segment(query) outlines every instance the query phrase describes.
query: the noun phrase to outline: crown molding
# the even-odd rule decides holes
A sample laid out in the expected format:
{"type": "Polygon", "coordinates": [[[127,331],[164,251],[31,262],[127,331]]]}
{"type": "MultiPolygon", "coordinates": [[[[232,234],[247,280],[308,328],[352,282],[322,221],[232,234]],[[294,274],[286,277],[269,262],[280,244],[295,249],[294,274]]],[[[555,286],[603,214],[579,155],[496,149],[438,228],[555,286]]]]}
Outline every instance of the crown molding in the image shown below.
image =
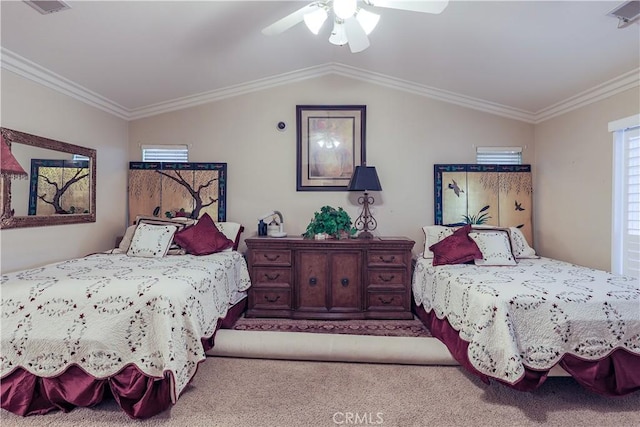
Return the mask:
{"type": "Polygon", "coordinates": [[[534,117],[532,113],[527,111],[472,97],[428,86],[378,73],[373,72],[341,64],[334,64],[333,73],[344,76],[406,92],[457,105],[501,116],[531,123],[533,123],[534,117]]]}
{"type": "Polygon", "coordinates": [[[581,93],[575,95],[560,102],[538,111],[535,115],[534,123],[537,124],[563,114],[617,94],[640,85],[640,67],[639,67],[581,93]]]}
{"type": "Polygon", "coordinates": [[[180,98],[143,107],[130,110],[130,119],[133,120],[192,107],[254,92],[310,79],[325,75],[331,73],[331,65],[320,65],[247,82],[220,89],[180,98]]]}
{"type": "Polygon", "coordinates": [[[112,101],[41,66],[5,48],[0,48],[0,67],[41,85],[54,90],[123,119],[129,120],[130,113],[122,106],[112,101]]]}
{"type": "Polygon", "coordinates": [[[395,89],[470,108],[527,122],[533,123],[534,117],[532,113],[525,111],[431,87],[377,73],[338,63],[328,63],[253,81],[229,87],[140,108],[131,111],[132,119],[142,118],[216,101],[227,98],[267,89],[332,74],[346,77],[395,89]]]}
{"type": "Polygon", "coordinates": [[[488,113],[529,123],[536,124],[565,113],[640,85],[640,68],[636,69],[539,111],[535,113],[444,90],[338,63],[329,63],[302,69],[198,94],[133,109],[128,109],[29,60],[4,48],[0,48],[1,56],[0,67],[123,119],[133,120],[184,109],[258,91],[333,74],[358,80],[488,113]]]}

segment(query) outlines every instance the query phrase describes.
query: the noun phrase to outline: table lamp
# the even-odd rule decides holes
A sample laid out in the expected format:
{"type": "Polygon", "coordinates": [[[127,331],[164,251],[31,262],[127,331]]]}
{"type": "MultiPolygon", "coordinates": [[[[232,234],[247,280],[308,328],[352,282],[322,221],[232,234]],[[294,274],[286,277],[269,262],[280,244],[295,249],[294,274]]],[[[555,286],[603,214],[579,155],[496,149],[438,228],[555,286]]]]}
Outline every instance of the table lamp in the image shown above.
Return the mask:
{"type": "Polygon", "coordinates": [[[375,167],[362,165],[356,167],[348,186],[348,191],[363,191],[364,195],[358,198],[358,203],[363,205],[363,209],[358,218],[353,222],[356,229],[361,231],[357,238],[370,239],[374,237],[371,231],[375,230],[377,226],[377,222],[369,210],[369,205],[374,204],[374,198],[368,195],[368,191],[381,191],[382,189],[375,167]]]}
{"type": "Polygon", "coordinates": [[[15,158],[12,153],[9,144],[7,143],[2,135],[0,135],[0,143],[1,147],[0,160],[1,163],[0,168],[0,172],[3,177],[8,178],[24,178],[28,177],[28,173],[24,170],[15,158]]]}

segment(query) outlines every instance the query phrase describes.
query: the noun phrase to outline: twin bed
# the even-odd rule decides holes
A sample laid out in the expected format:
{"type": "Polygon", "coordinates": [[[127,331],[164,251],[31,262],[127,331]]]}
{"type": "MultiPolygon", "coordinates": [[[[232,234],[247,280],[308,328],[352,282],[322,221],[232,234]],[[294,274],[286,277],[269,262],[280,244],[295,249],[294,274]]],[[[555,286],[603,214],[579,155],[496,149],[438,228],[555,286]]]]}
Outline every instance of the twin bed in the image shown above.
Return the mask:
{"type": "Polygon", "coordinates": [[[441,340],[461,365],[487,382],[493,379],[519,390],[528,391],[540,386],[554,366],[560,366],[585,388],[603,395],[624,395],[640,390],[640,278],[621,276],[539,256],[531,246],[532,179],[530,165],[493,165],[435,164],[434,169],[434,225],[424,227],[425,246],[415,265],[412,287],[416,313],[435,337],[441,340]]]}
{"type": "Polygon", "coordinates": [[[519,390],[531,391],[543,383],[552,367],[559,365],[586,389],[605,395],[623,395],[640,390],[640,286],[637,279],[615,275],[547,258],[517,260],[516,266],[478,266],[474,264],[432,265],[432,259],[418,259],[414,273],[413,290],[417,314],[434,336],[442,341],[460,364],[487,382],[494,379],[519,390]]]}
{"type": "Polygon", "coordinates": [[[250,280],[244,257],[235,250],[223,250],[204,255],[183,254],[154,257],[132,256],[117,250],[112,253],[96,254],[2,276],[1,387],[2,408],[20,415],[43,414],[53,410],[68,411],[78,406],[93,406],[111,394],[123,411],[133,418],[147,418],[167,409],[177,400],[206,357],[205,352],[212,347],[217,329],[233,324],[243,311],[250,280]]]}

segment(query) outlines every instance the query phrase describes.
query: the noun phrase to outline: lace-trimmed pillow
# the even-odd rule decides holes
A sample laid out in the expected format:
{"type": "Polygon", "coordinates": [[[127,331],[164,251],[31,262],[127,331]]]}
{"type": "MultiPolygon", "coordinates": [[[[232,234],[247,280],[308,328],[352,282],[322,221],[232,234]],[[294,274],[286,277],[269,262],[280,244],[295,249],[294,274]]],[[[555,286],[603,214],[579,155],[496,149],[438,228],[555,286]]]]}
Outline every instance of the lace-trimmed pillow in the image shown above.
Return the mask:
{"type": "Polygon", "coordinates": [[[434,258],[434,253],[430,249],[431,246],[441,241],[447,237],[452,235],[459,227],[451,227],[440,225],[434,225],[430,226],[424,226],[423,231],[425,235],[425,245],[423,254],[423,258],[430,259],[434,258]]]}
{"type": "Polygon", "coordinates": [[[513,252],[516,259],[534,258],[535,259],[540,258],[536,254],[535,250],[530,247],[524,235],[521,230],[516,227],[510,227],[510,235],[513,252]]]}
{"type": "Polygon", "coordinates": [[[510,266],[517,265],[511,246],[509,231],[505,229],[474,229],[469,233],[469,237],[476,243],[482,254],[482,259],[475,259],[474,263],[479,266],[510,266]]]}
{"type": "Polygon", "coordinates": [[[241,230],[242,232],[242,225],[238,223],[232,222],[213,222],[220,232],[221,232],[230,240],[234,242],[233,247],[228,248],[223,251],[237,250],[239,245],[241,230]]]}
{"type": "Polygon", "coordinates": [[[127,251],[127,256],[137,257],[156,258],[164,257],[167,253],[171,244],[173,237],[177,230],[177,227],[173,225],[156,225],[140,223],[136,228],[129,247],[127,251]]]}

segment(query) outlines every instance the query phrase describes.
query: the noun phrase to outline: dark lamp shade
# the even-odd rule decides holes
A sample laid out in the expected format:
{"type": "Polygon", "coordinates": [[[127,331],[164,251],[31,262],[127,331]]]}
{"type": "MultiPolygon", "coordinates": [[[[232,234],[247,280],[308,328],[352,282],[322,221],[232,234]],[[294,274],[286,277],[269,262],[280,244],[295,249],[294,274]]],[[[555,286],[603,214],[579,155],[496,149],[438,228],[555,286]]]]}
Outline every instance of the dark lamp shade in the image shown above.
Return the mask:
{"type": "Polygon", "coordinates": [[[371,166],[356,166],[354,173],[349,183],[348,188],[349,191],[381,191],[382,189],[375,167],[371,166]]]}

